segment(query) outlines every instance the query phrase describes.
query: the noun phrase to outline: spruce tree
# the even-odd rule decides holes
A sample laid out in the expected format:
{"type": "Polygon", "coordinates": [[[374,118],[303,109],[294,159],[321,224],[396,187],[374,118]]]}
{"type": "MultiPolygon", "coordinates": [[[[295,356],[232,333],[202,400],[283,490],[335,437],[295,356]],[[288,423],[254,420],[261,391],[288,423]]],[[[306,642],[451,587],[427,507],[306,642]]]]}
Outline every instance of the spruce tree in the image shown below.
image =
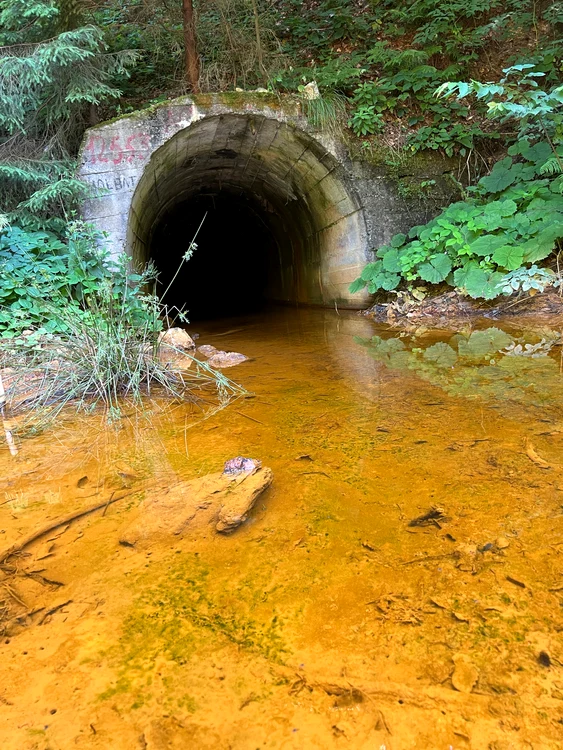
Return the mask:
{"type": "Polygon", "coordinates": [[[121,95],[115,82],[127,75],[127,69],[137,57],[133,51],[108,52],[100,29],[92,25],[80,25],[82,18],[77,0],[63,0],[58,4],[52,0],[0,0],[0,214],[9,220],[31,228],[62,228],[68,208],[84,193],[85,186],[74,177],[74,161],[91,107],[121,95]]]}

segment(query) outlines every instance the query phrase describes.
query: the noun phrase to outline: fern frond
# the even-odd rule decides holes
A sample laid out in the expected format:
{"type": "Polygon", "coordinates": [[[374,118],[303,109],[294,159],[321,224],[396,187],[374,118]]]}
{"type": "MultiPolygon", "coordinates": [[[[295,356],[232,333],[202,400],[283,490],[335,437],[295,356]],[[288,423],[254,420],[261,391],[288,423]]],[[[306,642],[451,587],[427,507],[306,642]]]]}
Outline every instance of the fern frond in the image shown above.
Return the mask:
{"type": "Polygon", "coordinates": [[[541,175],[548,176],[554,176],[563,173],[563,167],[561,157],[558,158],[557,156],[553,155],[540,167],[539,171],[541,175]]]}

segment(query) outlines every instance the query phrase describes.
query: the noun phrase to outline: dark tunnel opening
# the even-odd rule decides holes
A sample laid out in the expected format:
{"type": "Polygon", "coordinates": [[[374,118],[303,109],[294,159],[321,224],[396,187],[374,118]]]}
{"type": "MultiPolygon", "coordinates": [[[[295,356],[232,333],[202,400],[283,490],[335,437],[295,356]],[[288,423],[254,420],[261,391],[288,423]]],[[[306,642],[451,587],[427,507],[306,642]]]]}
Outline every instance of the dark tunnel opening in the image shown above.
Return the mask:
{"type": "Polygon", "coordinates": [[[259,311],[271,298],[269,291],[269,276],[280,252],[267,212],[247,197],[226,192],[201,194],[182,201],[171,207],[160,220],[151,238],[150,257],[158,271],[157,293],[165,296],[163,301],[170,308],[184,311],[190,321],[239,315],[259,311]],[[190,259],[182,264],[182,259],[195,236],[196,246],[190,259]]]}
{"type": "Polygon", "coordinates": [[[365,261],[365,224],[362,208],[349,184],[346,170],[326,148],[307,133],[285,123],[254,114],[228,114],[202,118],[177,133],[154,152],[133,194],[127,226],[127,249],[139,269],[150,259],[160,272],[159,293],[166,291],[205,214],[206,218],[196,240],[198,246],[191,260],[184,264],[164,298],[164,304],[184,310],[191,321],[254,312],[268,302],[291,304],[354,306],[347,288],[365,261]]]}

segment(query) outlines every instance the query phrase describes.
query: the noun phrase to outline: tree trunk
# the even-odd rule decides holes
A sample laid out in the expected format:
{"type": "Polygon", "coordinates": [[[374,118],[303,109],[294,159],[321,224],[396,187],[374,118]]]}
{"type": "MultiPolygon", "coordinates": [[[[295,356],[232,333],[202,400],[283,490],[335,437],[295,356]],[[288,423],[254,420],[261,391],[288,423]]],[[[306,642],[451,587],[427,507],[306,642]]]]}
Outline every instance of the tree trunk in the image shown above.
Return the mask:
{"type": "Polygon", "coordinates": [[[183,26],[185,50],[185,74],[187,83],[193,93],[199,93],[199,58],[197,48],[194,19],[193,4],[193,0],[183,0],[183,26]]]}
{"type": "Polygon", "coordinates": [[[267,75],[263,61],[263,53],[260,23],[258,8],[256,0],[252,0],[252,5],[253,9],[255,30],[256,47],[258,67],[265,83],[267,83],[267,75]]]}

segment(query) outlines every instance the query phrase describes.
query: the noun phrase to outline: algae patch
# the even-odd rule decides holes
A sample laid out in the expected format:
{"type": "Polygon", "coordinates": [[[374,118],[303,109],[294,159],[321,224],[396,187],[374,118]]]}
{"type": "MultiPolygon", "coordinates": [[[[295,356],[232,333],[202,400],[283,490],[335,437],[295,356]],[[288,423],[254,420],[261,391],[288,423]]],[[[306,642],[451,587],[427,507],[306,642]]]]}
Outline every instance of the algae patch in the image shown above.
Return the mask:
{"type": "Polygon", "coordinates": [[[167,701],[190,712],[196,710],[197,704],[190,694],[184,667],[196,658],[200,659],[222,647],[234,644],[239,649],[260,655],[270,662],[281,664],[288,651],[280,634],[281,622],[276,614],[262,621],[250,614],[263,593],[248,581],[237,587],[237,591],[216,589],[207,566],[191,556],[177,562],[167,570],[164,576],[154,583],[154,573],[141,575],[134,585],[143,592],[135,600],[131,613],[126,617],[118,644],[106,655],[116,670],[118,680],[100,695],[100,700],[107,700],[121,694],[129,694],[133,699],[132,708],[139,708],[150,700],[155,689],[155,682],[166,684],[167,701]]]}

